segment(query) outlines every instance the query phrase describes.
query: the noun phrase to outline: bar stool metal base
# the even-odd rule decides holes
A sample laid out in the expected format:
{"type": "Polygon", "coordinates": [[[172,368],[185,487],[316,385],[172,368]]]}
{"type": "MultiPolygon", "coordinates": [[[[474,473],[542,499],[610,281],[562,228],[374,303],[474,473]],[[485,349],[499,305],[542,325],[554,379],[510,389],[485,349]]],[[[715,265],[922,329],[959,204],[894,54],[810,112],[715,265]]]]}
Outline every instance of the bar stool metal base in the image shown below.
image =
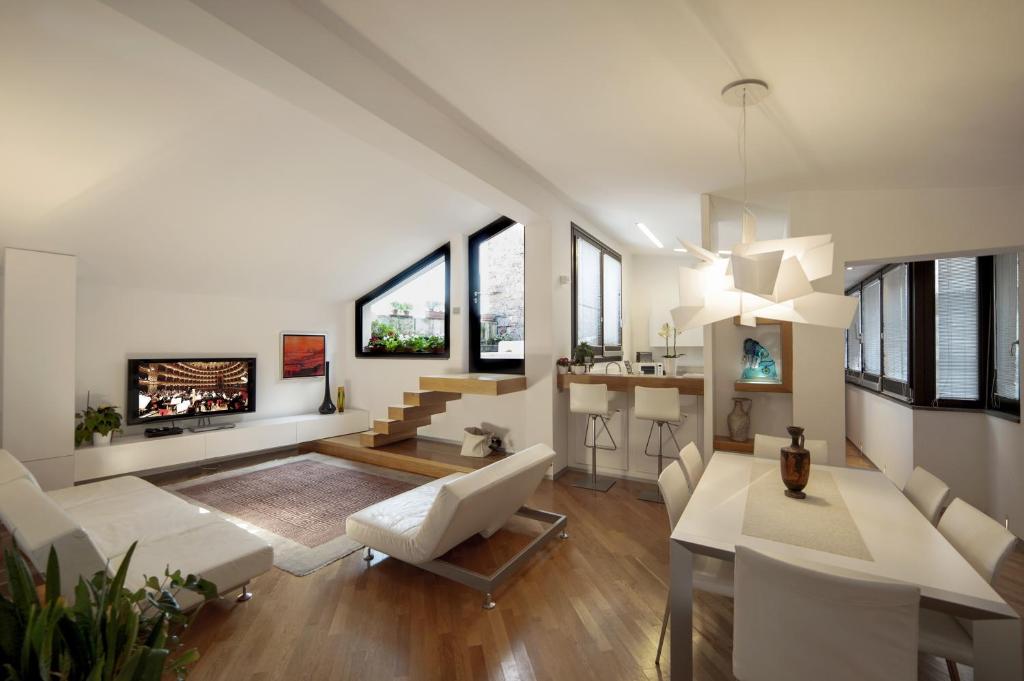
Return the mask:
{"type": "Polygon", "coordinates": [[[638,500],[656,503],[664,504],[664,500],[658,488],[645,490],[635,496],[638,500]]]}
{"type": "Polygon", "coordinates": [[[590,473],[572,482],[571,486],[579,488],[602,492],[607,492],[615,483],[617,479],[601,476],[593,477],[590,473]]]}

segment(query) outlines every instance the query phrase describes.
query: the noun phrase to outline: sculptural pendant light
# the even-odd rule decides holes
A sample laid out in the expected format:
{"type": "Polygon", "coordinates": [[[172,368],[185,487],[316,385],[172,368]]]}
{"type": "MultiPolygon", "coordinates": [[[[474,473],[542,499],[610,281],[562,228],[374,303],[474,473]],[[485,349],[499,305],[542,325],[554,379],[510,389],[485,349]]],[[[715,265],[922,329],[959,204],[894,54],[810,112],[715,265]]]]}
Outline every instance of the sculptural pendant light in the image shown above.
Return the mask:
{"type": "Polygon", "coordinates": [[[680,239],[685,249],[703,262],[696,268],[681,267],[679,285],[680,305],[672,310],[673,321],[680,331],[738,316],[742,324],[754,326],[758,317],[845,329],[851,324],[857,303],[855,298],[815,291],[810,282],[831,275],[834,256],[834,246],[829,234],[762,241],[756,241],[757,218],[747,205],[747,174],[746,129],[747,107],[763,100],[770,93],[767,84],[759,79],[741,79],[728,84],[722,90],[723,101],[742,108],[740,148],[743,167],[743,205],[741,223],[741,242],[730,251],[715,253],[680,239]]]}

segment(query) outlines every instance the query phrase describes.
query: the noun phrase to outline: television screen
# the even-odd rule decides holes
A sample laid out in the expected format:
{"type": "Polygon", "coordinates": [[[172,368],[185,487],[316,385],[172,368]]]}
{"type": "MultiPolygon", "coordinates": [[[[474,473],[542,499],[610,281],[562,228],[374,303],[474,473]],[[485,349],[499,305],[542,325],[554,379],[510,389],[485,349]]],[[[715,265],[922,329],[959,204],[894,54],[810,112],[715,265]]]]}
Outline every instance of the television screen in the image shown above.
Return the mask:
{"type": "Polygon", "coordinates": [[[129,360],[128,375],[127,418],[129,425],[164,420],[255,412],[255,358],[223,359],[206,359],[171,359],[163,360],[135,359],[129,360]]]}

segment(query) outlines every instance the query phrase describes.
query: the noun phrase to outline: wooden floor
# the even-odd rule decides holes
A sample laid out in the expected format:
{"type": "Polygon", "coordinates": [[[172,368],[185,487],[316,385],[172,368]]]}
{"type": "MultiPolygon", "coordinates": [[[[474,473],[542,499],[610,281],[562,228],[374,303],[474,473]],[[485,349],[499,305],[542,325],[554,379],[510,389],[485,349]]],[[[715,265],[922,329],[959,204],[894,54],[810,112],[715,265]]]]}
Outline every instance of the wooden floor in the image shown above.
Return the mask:
{"type": "Polygon", "coordinates": [[[856,446],[853,442],[848,439],[846,441],[846,464],[848,467],[868,469],[869,470],[877,470],[877,468],[856,446]]]}
{"type": "MultiPolygon", "coordinates": [[[[568,514],[570,539],[549,544],[497,597],[497,609],[483,611],[478,593],[398,562],[379,557],[368,567],[357,553],[301,579],[275,569],[252,584],[255,596],[249,603],[216,602],[201,612],[185,643],[198,646],[202,655],[190,681],[236,681],[373,679],[444,680],[513,679],[592,680],[668,679],[669,663],[666,655],[660,670],[653,661],[667,589],[667,542],[669,530],[664,507],[634,499],[645,484],[620,480],[606,495],[569,486],[575,472],[554,481],[543,481],[530,505],[568,514]]],[[[697,593],[695,611],[698,679],[731,680],[732,600],[697,593]]],[[[524,524],[501,531],[488,541],[472,541],[454,552],[452,560],[472,566],[495,562],[519,547],[531,529],[524,524]]],[[[996,588],[1024,613],[1024,552],[1018,551],[1010,560],[996,588]]],[[[943,661],[921,657],[920,679],[947,680],[943,661]]],[[[970,668],[962,667],[963,679],[971,679],[970,668]]]]}

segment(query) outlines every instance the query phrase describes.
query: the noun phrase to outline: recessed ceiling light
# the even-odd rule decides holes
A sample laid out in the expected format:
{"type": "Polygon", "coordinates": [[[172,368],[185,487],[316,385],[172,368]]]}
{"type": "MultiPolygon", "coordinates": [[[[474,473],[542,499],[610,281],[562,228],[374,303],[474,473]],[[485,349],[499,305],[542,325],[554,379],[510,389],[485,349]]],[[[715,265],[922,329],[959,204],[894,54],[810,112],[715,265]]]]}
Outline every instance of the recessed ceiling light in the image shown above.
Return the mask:
{"type": "Polygon", "coordinates": [[[649,229],[645,224],[638,222],[636,226],[656,247],[660,249],[664,247],[662,243],[649,229]]]}
{"type": "Polygon", "coordinates": [[[846,269],[847,271],[851,271],[855,269],[854,268],[853,266],[847,266],[846,269]]]}
{"type": "Polygon", "coordinates": [[[728,256],[732,254],[732,250],[718,250],[718,255],[724,256],[728,256]]]}
{"type": "Polygon", "coordinates": [[[686,248],[679,247],[681,248],[674,248],[673,251],[675,252],[682,253],[686,253],[688,252],[686,248]]]}

